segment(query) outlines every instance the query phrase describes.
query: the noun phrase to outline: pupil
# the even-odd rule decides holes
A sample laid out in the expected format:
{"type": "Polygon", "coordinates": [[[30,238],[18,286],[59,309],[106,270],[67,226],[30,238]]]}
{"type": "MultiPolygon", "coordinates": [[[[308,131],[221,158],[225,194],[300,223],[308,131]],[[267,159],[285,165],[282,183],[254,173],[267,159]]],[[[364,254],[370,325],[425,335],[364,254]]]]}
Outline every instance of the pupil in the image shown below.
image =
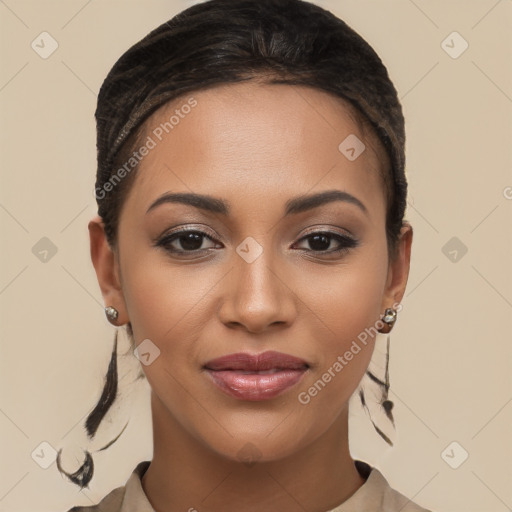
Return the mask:
{"type": "Polygon", "coordinates": [[[324,250],[328,248],[330,243],[329,236],[322,234],[318,235],[315,235],[310,238],[310,247],[314,250],[324,250]],[[321,244],[323,243],[324,245],[321,244]]]}
{"type": "Polygon", "coordinates": [[[184,249],[189,250],[196,250],[201,247],[202,241],[202,235],[194,233],[190,233],[180,237],[181,244],[184,249]]]}

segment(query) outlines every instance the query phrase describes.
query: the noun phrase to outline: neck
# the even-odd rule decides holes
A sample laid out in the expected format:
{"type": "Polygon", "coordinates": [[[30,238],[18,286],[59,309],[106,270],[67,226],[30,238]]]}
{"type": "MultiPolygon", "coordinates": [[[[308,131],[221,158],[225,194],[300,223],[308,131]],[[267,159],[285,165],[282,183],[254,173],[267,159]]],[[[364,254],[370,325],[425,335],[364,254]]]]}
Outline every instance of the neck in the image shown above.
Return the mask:
{"type": "Polygon", "coordinates": [[[359,474],[349,453],[348,440],[348,404],[325,433],[305,447],[282,459],[262,462],[246,463],[224,457],[196,439],[173,418],[155,395],[151,393],[154,445],[154,457],[142,480],[143,489],[156,512],[170,512],[176,510],[238,512],[242,510],[249,512],[276,512],[284,510],[302,512],[306,510],[321,512],[333,509],[351,496],[365,481],[359,474]]]}

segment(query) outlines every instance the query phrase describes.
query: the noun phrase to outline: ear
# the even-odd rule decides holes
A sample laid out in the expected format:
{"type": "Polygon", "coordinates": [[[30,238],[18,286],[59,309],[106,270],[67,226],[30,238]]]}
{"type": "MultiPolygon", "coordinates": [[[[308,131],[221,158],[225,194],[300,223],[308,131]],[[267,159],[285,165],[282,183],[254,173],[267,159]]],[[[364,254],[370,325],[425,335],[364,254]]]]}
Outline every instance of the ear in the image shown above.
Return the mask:
{"type": "Polygon", "coordinates": [[[129,322],[120,280],[119,263],[116,252],[112,250],[107,240],[104,229],[104,225],[101,217],[96,216],[89,222],[88,226],[90,241],[90,249],[91,259],[95,269],[98,281],[105,304],[105,306],[112,306],[120,313],[116,321],[116,325],[122,325],[129,322]]]}
{"type": "Polygon", "coordinates": [[[389,263],[388,273],[386,285],[384,292],[382,304],[382,311],[387,308],[391,307],[395,304],[399,304],[403,298],[409,274],[411,249],[413,236],[413,228],[408,222],[404,221],[400,233],[395,257],[389,263]]]}

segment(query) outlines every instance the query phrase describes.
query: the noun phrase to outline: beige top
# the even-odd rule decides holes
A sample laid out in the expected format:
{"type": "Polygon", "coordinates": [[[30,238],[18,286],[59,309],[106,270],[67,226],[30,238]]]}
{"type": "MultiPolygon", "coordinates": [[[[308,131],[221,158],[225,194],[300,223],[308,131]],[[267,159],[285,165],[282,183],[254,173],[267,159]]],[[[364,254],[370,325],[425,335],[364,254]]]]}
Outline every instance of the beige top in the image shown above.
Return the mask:
{"type": "MultiPolygon", "coordinates": [[[[336,508],[325,512],[432,512],[421,507],[390,487],[387,481],[380,471],[364,462],[356,460],[355,465],[361,476],[367,480],[355,493],[336,508]]],[[[99,504],[92,506],[75,506],[67,512],[155,512],[143,490],[141,483],[141,479],[150,464],[150,461],[142,461],[135,468],[125,485],[112,490],[99,504]]]]}

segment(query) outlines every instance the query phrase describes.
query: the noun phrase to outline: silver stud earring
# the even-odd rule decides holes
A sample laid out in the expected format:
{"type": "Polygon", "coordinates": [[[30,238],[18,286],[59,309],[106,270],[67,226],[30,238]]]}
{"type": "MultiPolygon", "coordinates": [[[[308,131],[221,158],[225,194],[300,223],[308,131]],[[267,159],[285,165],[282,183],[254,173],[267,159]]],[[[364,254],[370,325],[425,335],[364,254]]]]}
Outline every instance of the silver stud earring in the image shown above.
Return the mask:
{"type": "Polygon", "coordinates": [[[107,318],[110,323],[114,324],[114,323],[117,319],[119,315],[118,311],[113,307],[112,306],[109,306],[105,307],[105,313],[107,318]]]}

